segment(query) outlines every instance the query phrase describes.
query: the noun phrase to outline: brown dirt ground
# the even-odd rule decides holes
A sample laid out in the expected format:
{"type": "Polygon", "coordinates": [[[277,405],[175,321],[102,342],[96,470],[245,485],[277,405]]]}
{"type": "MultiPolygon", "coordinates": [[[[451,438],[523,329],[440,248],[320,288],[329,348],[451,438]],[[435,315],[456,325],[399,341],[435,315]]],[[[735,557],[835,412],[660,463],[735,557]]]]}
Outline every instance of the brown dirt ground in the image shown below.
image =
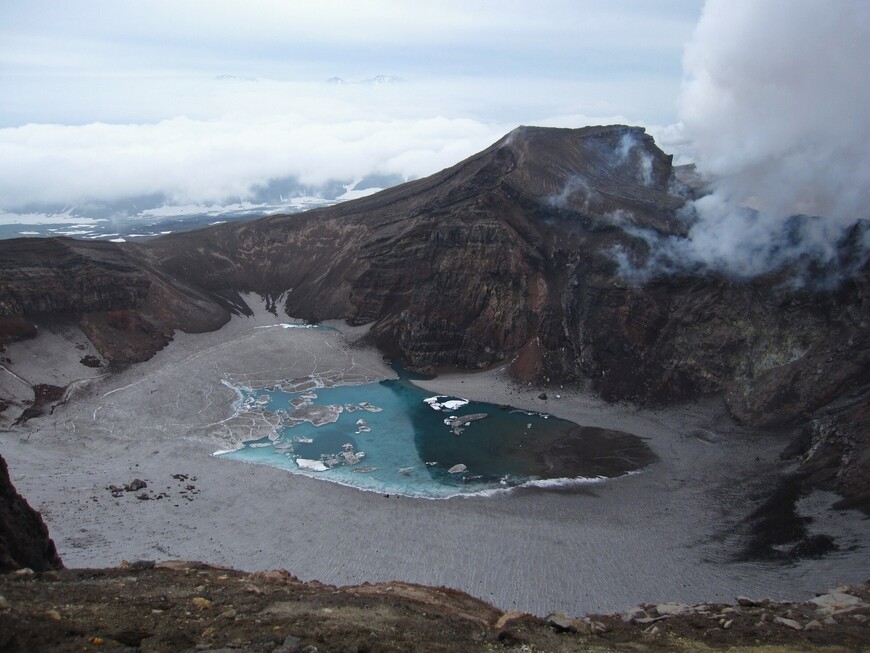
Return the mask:
{"type": "Polygon", "coordinates": [[[795,630],[774,620],[779,615],[805,624],[816,615],[811,603],[782,604],[769,602],[750,606],[703,605],[684,615],[627,621],[624,615],[595,616],[560,625],[521,613],[504,613],[459,591],[398,583],[336,588],[315,582],[303,583],[285,571],[247,573],[191,562],[137,563],[123,568],[0,575],[0,651],[28,653],[40,651],[98,652],[173,652],[186,651],[289,653],[296,651],[450,651],[719,651],[870,651],[870,584],[848,590],[866,603],[813,629],[795,630]]]}

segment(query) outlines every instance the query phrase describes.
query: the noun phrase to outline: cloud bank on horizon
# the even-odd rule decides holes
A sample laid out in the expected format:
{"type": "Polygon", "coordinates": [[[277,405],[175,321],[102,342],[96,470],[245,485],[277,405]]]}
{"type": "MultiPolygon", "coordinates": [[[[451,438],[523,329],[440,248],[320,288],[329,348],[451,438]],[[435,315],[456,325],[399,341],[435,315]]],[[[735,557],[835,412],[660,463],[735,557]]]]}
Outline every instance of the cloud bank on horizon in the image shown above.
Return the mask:
{"type": "Polygon", "coordinates": [[[682,48],[698,17],[701,0],[674,0],[654,9],[642,0],[544,0],[535,4],[436,0],[422,5],[384,0],[369,3],[191,0],[121,3],[99,0],[65,3],[35,0],[7,0],[0,26],[0,210],[21,212],[76,205],[83,212],[98,203],[122,206],[158,201],[178,205],[247,201],[278,180],[291,179],[305,188],[377,174],[406,179],[425,176],[481,150],[521,123],[572,126],[615,120],[663,124],[673,122],[682,48]]]}

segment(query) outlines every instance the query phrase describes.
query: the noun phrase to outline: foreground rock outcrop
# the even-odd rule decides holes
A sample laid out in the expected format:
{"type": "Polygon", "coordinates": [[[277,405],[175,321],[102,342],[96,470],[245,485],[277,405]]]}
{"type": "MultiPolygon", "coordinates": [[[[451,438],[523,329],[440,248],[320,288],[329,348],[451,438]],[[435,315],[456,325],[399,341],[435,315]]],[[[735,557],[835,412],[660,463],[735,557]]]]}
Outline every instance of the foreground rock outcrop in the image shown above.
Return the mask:
{"type": "Polygon", "coordinates": [[[0,455],[0,573],[26,568],[37,571],[57,570],[63,567],[61,560],[56,551],[55,546],[39,513],[32,509],[23,497],[18,494],[11,481],[5,460],[0,455]]]}
{"type": "Polygon", "coordinates": [[[218,328],[232,315],[249,311],[238,293],[255,291],[292,316],[314,321],[333,318],[371,325],[369,340],[413,370],[431,371],[446,367],[473,369],[507,362],[519,381],[586,383],[607,399],[658,403],[687,400],[705,393],[721,393],[731,413],[753,427],[790,430],[798,443],[793,449],[809,483],[835,490],[870,510],[870,430],[862,418],[870,402],[870,270],[867,265],[832,291],[790,284],[788,269],[740,282],[708,273],[664,275],[641,282],[620,276],[618,259],[643,262],[651,247],[638,230],[664,237],[684,236],[691,224],[679,211],[697,191],[680,180],[667,156],[640,127],[612,126],[571,130],[521,127],[479,154],[434,175],[355,201],[294,216],[277,216],[172,235],[141,244],[87,243],[65,239],[0,241],[0,339],[30,337],[45,316],[77,322],[107,361],[120,365],[143,360],[165,345],[175,330],[202,331],[218,328]]]}
{"type": "Polygon", "coordinates": [[[861,650],[870,640],[870,587],[841,587],[801,604],[739,598],[735,605],[709,604],[698,605],[668,604],[639,606],[626,613],[575,618],[555,613],[544,619],[517,612],[504,613],[459,591],[398,583],[344,587],[302,582],[285,571],[247,573],[181,561],[158,563],[142,561],[117,569],[81,570],[0,576],[0,650],[18,653],[37,651],[142,651],[174,653],[190,651],[237,651],[241,653],[290,653],[322,651],[635,651],[774,650],[786,652],[818,649],[832,652],[861,650]]]}

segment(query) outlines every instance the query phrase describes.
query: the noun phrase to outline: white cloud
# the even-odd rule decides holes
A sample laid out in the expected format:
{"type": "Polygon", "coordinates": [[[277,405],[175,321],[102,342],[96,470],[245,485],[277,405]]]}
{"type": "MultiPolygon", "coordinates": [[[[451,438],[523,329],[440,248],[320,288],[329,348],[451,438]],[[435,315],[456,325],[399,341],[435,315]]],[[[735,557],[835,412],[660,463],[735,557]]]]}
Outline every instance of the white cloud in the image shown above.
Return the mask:
{"type": "Polygon", "coordinates": [[[519,124],[560,124],[572,127],[626,115],[625,121],[652,123],[671,120],[679,84],[679,54],[697,15],[700,0],[671,0],[664,8],[651,9],[646,1],[543,0],[539,3],[443,0],[421,3],[378,0],[367,3],[247,0],[144,0],[134,3],[99,0],[59,3],[46,0],[6,0],[0,25],[0,187],[0,208],[9,209],[41,203],[74,203],[160,193],[179,203],[205,203],[244,198],[267,180],[292,176],[306,183],[355,178],[371,172],[394,173],[406,178],[428,175],[482,149],[519,124]],[[379,74],[399,75],[407,84],[328,86],[324,80],[335,75],[356,81],[379,74]]]}
{"type": "Polygon", "coordinates": [[[430,47],[447,51],[451,47],[469,47],[526,53],[538,49],[578,52],[590,47],[631,50],[652,47],[679,50],[697,15],[698,0],[679,0],[652,6],[644,0],[541,0],[537,2],[432,0],[423,4],[397,0],[370,0],[366,2],[286,0],[277,3],[271,0],[139,0],[134,3],[120,3],[114,0],[83,0],[60,3],[49,0],[6,0],[4,10],[9,32],[48,33],[60,37],[78,36],[122,53],[143,44],[154,43],[169,48],[202,49],[269,58],[275,51],[292,52],[297,45],[320,48],[311,57],[330,56],[324,49],[365,45],[373,48],[430,47]]]}
{"type": "MultiPolygon", "coordinates": [[[[307,184],[320,184],[331,179],[353,179],[376,171],[413,179],[431,174],[486,147],[522,122],[580,126],[594,122],[612,122],[614,117],[589,118],[598,110],[599,116],[616,107],[594,101],[582,115],[575,111],[583,108],[564,98],[552,98],[552,83],[548,80],[493,79],[487,80],[450,79],[377,86],[211,79],[168,83],[126,79],[107,88],[103,110],[119,118],[127,110],[124,105],[141,97],[151,98],[141,106],[155,117],[183,107],[182,115],[152,122],[100,122],[72,125],[35,123],[0,130],[0,207],[10,209],[34,203],[78,203],[91,199],[110,201],[130,196],[161,193],[178,203],[204,203],[249,197],[255,187],[275,178],[292,176],[307,184]],[[111,97],[120,87],[126,91],[118,97],[111,97]]],[[[598,97],[607,84],[586,84],[578,93],[598,97]]],[[[105,97],[97,91],[88,95],[88,102],[105,97]]],[[[63,110],[77,110],[73,97],[63,110]]]]}
{"type": "Polygon", "coordinates": [[[81,126],[31,125],[0,130],[0,192],[7,209],[32,203],[75,203],[94,198],[111,201],[126,197],[156,193],[166,194],[173,202],[218,202],[231,198],[248,198],[256,185],[276,177],[296,176],[304,184],[321,184],[331,179],[352,179],[375,171],[417,177],[436,171],[490,144],[499,134],[500,129],[471,120],[425,119],[361,120],[336,123],[278,119],[274,116],[258,116],[256,120],[196,121],[181,117],[145,125],[90,124],[81,126]]]}

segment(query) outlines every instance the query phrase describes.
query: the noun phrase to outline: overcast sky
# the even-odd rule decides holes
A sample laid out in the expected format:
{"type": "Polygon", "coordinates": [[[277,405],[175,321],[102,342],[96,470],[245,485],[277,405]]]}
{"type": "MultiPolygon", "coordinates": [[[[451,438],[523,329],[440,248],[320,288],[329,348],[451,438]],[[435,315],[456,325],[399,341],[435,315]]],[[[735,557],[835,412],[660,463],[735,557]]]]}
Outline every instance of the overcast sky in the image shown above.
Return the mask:
{"type": "Polygon", "coordinates": [[[575,125],[615,121],[665,126],[677,121],[683,52],[701,15],[702,0],[537,0],[533,2],[430,0],[424,3],[398,1],[150,0],[3,0],[0,10],[0,209],[10,210],[34,203],[68,203],[162,193],[175,202],[218,202],[245,195],[271,178],[295,176],[308,183],[357,177],[374,171],[418,178],[452,164],[485,147],[518,124],[575,125]],[[404,80],[385,84],[360,83],[380,75],[404,80]],[[347,84],[326,83],[336,76],[347,84]]]}

